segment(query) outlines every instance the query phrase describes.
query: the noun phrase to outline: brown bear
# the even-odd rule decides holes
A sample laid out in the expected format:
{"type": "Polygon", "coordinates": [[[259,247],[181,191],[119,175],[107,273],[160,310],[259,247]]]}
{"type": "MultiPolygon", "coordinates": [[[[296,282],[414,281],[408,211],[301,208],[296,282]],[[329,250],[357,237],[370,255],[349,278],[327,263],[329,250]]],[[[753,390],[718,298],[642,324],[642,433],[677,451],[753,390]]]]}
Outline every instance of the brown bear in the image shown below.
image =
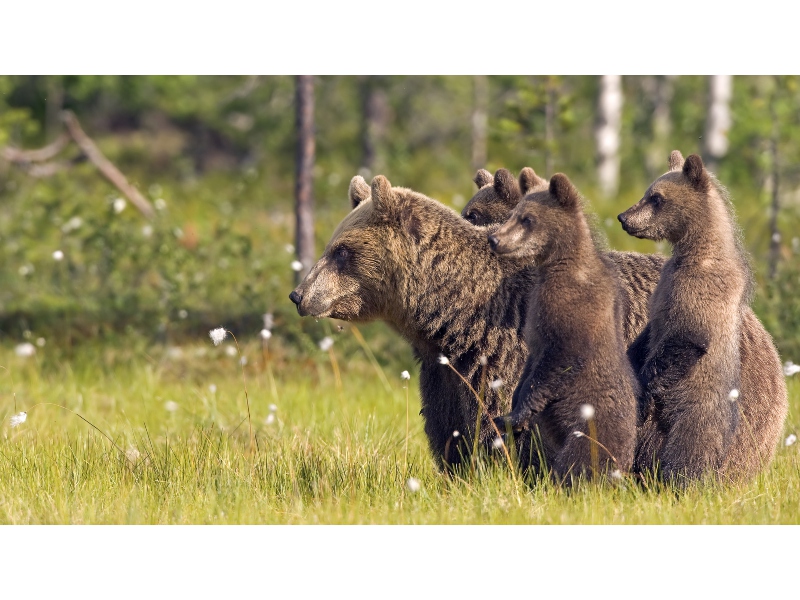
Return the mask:
{"type": "Polygon", "coordinates": [[[478,187],[478,191],[466,205],[462,211],[462,216],[468,221],[476,225],[480,226],[503,222],[517,204],[526,194],[547,189],[548,182],[537,175],[531,167],[524,167],[520,173],[518,183],[507,169],[499,169],[494,176],[484,169],[479,169],[473,180],[478,187]]]}
{"type": "MultiPolygon", "coordinates": [[[[411,344],[420,363],[421,412],[432,453],[440,466],[459,462],[470,453],[479,406],[476,396],[450,367],[455,368],[475,390],[480,390],[482,383],[501,380],[505,386],[486,386],[486,413],[482,413],[479,440],[485,448],[497,437],[490,420],[510,410],[509,397],[528,355],[522,335],[527,308],[526,293],[532,282],[534,267],[490,253],[486,240],[487,229],[473,226],[444,205],[410,189],[392,186],[384,176],[375,176],[370,187],[357,175],[350,184],[350,200],[354,207],[335,230],[320,259],[290,296],[301,316],[330,317],[351,321],[385,320],[411,344]],[[481,356],[486,358],[486,379],[482,381],[481,356]],[[442,364],[439,357],[445,357],[450,364],[442,364]]],[[[537,457],[519,457],[524,466],[537,457]]]]}
{"type": "MultiPolygon", "coordinates": [[[[752,434],[761,424],[749,422],[751,398],[755,388],[744,381],[742,339],[749,320],[749,303],[753,287],[751,271],[727,192],[705,168],[699,155],[690,155],[685,162],[677,150],[670,155],[670,170],[651,185],[640,201],[618,217],[625,231],[638,238],[670,241],[674,252],[663,268],[661,278],[650,300],[648,325],[630,348],[631,361],[640,375],[648,421],[647,434],[636,458],[640,469],[659,467],[662,478],[682,484],[707,474],[724,475],[733,456],[733,474],[747,463],[740,455],[743,447],[757,450],[759,439],[752,434]]],[[[785,408],[785,392],[768,399],[777,418],[772,424],[772,448],[782,425],[785,408]]],[[[774,365],[764,364],[760,379],[769,379],[769,370],[780,371],[779,358],[767,355],[774,365]]]]}
{"type": "Polygon", "coordinates": [[[548,190],[527,195],[515,208],[508,220],[487,238],[494,254],[530,261],[536,265],[536,281],[531,289],[524,334],[529,353],[523,373],[513,395],[511,414],[496,419],[497,425],[518,431],[528,429],[533,415],[539,415],[538,426],[543,448],[551,449],[553,474],[560,480],[569,480],[577,474],[592,477],[631,469],[636,444],[638,381],[626,354],[627,348],[622,329],[623,292],[613,264],[595,245],[578,192],[566,176],[558,173],[550,180],[548,190]],[[593,450],[598,458],[592,463],[593,450]]]}
{"type": "MultiPolygon", "coordinates": [[[[744,312],[739,343],[742,369],[741,396],[739,400],[742,412],[742,419],[729,454],[725,474],[729,478],[753,476],[771,462],[781,436],[788,408],[787,391],[780,360],[772,338],[749,307],[744,312]]],[[[630,345],[643,330],[648,320],[648,303],[657,283],[666,257],[656,254],[609,251],[605,254],[616,267],[624,292],[623,300],[625,317],[624,328],[626,342],[630,345]]],[[[640,401],[639,410],[640,426],[634,472],[640,472],[652,469],[654,457],[661,438],[645,404],[640,401]]],[[[485,222],[489,226],[506,220],[511,211],[502,197],[507,193],[494,190],[493,186],[486,187],[491,175],[484,170],[481,205],[496,204],[499,209],[490,213],[497,220],[485,222]]]]}

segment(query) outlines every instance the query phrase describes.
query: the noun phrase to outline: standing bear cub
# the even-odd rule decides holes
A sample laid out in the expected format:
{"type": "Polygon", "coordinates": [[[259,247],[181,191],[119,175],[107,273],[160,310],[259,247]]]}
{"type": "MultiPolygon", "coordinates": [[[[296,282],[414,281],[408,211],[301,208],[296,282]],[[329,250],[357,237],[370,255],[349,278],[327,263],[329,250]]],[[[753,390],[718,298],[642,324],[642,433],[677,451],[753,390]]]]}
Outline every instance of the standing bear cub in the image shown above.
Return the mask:
{"type": "Polygon", "coordinates": [[[564,174],[555,174],[550,181],[548,190],[531,194],[518,204],[507,221],[487,238],[495,254],[532,261],[535,266],[535,285],[531,288],[524,334],[529,353],[522,376],[513,394],[511,413],[496,420],[499,427],[521,431],[536,425],[556,476],[563,480],[580,474],[597,477],[615,470],[629,471],[632,467],[636,442],[638,382],[626,354],[627,346],[623,333],[623,312],[621,288],[612,262],[595,247],[578,192],[564,174]]]}
{"type": "Polygon", "coordinates": [[[674,252],[662,270],[661,278],[650,300],[649,323],[630,349],[631,360],[638,371],[643,389],[644,404],[657,428],[648,444],[643,445],[641,463],[660,464],[662,478],[680,483],[699,478],[706,473],[720,474],[724,469],[740,423],[740,393],[742,374],[739,342],[752,288],[751,272],[738,232],[732,207],[724,191],[706,170],[700,157],[692,154],[685,161],[676,150],[670,156],[670,171],[656,180],[638,203],[618,216],[625,231],[638,238],[669,241],[674,252]]]}

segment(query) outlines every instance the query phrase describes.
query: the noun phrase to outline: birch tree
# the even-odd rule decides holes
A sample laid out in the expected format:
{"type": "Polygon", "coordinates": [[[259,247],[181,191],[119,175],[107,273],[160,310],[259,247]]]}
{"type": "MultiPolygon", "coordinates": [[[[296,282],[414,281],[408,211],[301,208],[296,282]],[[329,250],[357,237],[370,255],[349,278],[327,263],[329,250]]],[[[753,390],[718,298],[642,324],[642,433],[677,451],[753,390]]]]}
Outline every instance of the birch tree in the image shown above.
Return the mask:
{"type": "Polygon", "coordinates": [[[615,195],[619,186],[620,159],[619,155],[620,145],[623,98],[621,80],[621,75],[605,75],[600,78],[600,86],[597,107],[597,123],[595,129],[595,139],[596,143],[598,184],[602,194],[608,197],[615,195]]]}

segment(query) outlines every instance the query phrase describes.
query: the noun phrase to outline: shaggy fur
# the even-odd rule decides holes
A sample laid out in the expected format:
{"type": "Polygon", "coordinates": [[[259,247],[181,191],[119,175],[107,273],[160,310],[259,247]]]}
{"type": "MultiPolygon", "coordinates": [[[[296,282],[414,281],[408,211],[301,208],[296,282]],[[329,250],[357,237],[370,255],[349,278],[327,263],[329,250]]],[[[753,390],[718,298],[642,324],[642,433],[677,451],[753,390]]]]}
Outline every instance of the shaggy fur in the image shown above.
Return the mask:
{"type": "MultiPolygon", "coordinates": [[[[440,466],[458,462],[470,452],[479,407],[475,396],[451,369],[437,360],[443,354],[476,391],[481,388],[481,355],[487,358],[486,381],[500,379],[507,384],[497,389],[487,388],[485,402],[489,413],[482,416],[480,442],[487,447],[496,436],[489,420],[509,410],[512,387],[518,379],[528,354],[522,335],[527,308],[526,291],[532,284],[533,268],[490,253],[486,241],[486,229],[472,226],[446,206],[409,189],[391,186],[385,176],[374,177],[368,198],[361,193],[357,204],[335,230],[321,258],[290,296],[300,315],[358,321],[385,320],[411,344],[421,365],[420,382],[422,413],[430,448],[440,466]],[[461,432],[458,438],[451,437],[454,431],[461,432]]],[[[365,182],[358,176],[352,180],[350,191],[364,191],[365,182]]]]}
{"type": "Polygon", "coordinates": [[[494,253],[534,262],[536,266],[536,284],[531,288],[524,336],[530,353],[522,376],[513,396],[511,413],[497,422],[516,431],[529,428],[533,415],[540,415],[538,422],[541,437],[556,476],[561,479],[580,472],[590,476],[592,442],[584,435],[576,438],[575,432],[590,434],[599,444],[593,448],[598,453],[600,474],[617,469],[627,471],[632,467],[636,440],[638,382],[626,354],[627,347],[622,330],[623,293],[614,268],[595,246],[577,191],[565,175],[556,173],[550,181],[549,190],[531,194],[518,204],[507,221],[487,238],[494,253]],[[592,431],[580,411],[586,403],[595,409],[592,431]]]}
{"type": "MultiPolygon", "coordinates": [[[[744,330],[755,319],[748,306],[752,290],[752,275],[727,193],[706,170],[699,156],[691,154],[685,162],[677,151],[670,154],[670,171],[656,180],[637,204],[618,216],[626,232],[639,238],[670,241],[674,253],[663,267],[661,278],[650,301],[649,322],[628,352],[642,382],[645,431],[636,461],[638,470],[660,466],[662,478],[683,483],[708,473],[725,474],[733,457],[733,472],[757,470],[758,463],[743,458],[741,447],[762,450],[764,444],[748,435],[756,424],[748,421],[753,392],[752,384],[742,376],[742,359],[746,346],[749,351],[758,332],[744,330]],[[738,398],[730,398],[731,389],[738,391],[738,398]]],[[[759,412],[773,412],[768,405],[785,406],[785,387],[783,397],[765,398],[769,404],[759,412]]],[[[754,373],[760,380],[769,379],[769,370],[754,373]]],[[[780,434],[783,418],[770,425],[780,434]]],[[[770,457],[777,440],[773,436],[771,446],[770,457]]],[[[755,360],[770,359],[769,352],[755,360]]],[[[773,368],[780,372],[779,359],[773,368]]]]}

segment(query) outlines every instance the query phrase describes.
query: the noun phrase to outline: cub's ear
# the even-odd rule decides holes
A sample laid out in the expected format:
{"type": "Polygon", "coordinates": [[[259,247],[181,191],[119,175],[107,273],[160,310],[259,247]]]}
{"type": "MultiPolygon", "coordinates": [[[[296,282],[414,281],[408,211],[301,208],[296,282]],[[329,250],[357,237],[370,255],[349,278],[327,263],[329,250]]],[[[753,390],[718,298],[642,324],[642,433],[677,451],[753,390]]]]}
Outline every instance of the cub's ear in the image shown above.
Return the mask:
{"type": "Polygon", "coordinates": [[[393,196],[391,184],[385,176],[381,175],[376,175],[371,182],[371,190],[370,190],[372,201],[377,209],[382,210],[386,210],[391,205],[393,196]]]}
{"type": "Polygon", "coordinates": [[[550,179],[549,190],[550,194],[556,199],[560,206],[567,209],[576,209],[579,205],[579,195],[576,189],[567,176],[561,173],[557,173],[550,179]]]}
{"type": "Polygon", "coordinates": [[[693,154],[687,157],[682,170],[684,175],[692,186],[699,191],[705,191],[708,189],[709,177],[700,156],[693,154]]]}
{"type": "Polygon", "coordinates": [[[485,169],[479,169],[476,174],[473,180],[476,185],[479,189],[487,185],[493,184],[493,178],[490,172],[485,169]]]}
{"type": "Polygon", "coordinates": [[[677,171],[681,170],[684,165],[684,158],[679,150],[673,150],[670,154],[668,161],[669,167],[669,172],[677,171]]]}
{"type": "Polygon", "coordinates": [[[355,208],[370,197],[370,187],[361,175],[356,175],[351,180],[349,188],[349,197],[351,205],[351,208],[355,208]]]}
{"type": "Polygon", "coordinates": [[[500,169],[495,172],[493,186],[496,193],[501,200],[511,201],[521,199],[521,192],[518,183],[507,169],[500,169]]]}
{"type": "Polygon", "coordinates": [[[519,186],[523,197],[537,188],[542,189],[547,189],[548,183],[546,180],[538,176],[532,168],[528,167],[524,167],[519,174],[519,186]]]}

